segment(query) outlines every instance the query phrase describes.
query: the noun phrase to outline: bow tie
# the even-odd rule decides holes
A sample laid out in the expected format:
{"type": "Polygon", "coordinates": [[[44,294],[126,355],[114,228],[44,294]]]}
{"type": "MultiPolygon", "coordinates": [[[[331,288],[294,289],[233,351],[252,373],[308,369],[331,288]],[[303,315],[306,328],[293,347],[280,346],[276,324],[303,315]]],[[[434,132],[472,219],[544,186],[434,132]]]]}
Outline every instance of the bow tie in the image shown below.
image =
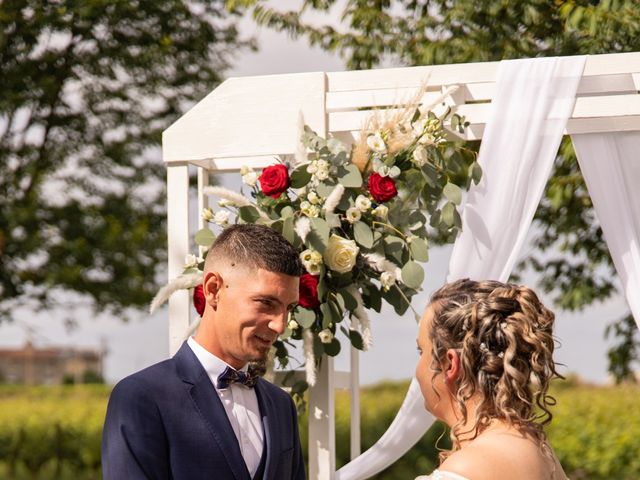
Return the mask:
{"type": "Polygon", "coordinates": [[[248,372],[238,371],[228,366],[227,366],[225,370],[218,376],[216,385],[218,389],[223,389],[227,388],[234,383],[241,383],[249,388],[253,388],[257,382],[258,376],[248,372]]]}

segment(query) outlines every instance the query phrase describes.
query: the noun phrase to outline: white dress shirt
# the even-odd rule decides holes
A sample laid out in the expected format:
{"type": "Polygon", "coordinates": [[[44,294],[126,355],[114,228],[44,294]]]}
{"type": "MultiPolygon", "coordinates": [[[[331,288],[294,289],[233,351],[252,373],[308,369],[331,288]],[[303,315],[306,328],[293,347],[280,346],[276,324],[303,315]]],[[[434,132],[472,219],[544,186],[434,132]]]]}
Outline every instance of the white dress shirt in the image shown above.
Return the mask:
{"type": "MultiPolygon", "coordinates": [[[[264,436],[260,413],[255,389],[247,387],[241,384],[235,383],[224,389],[217,389],[217,377],[227,368],[228,364],[198,344],[192,336],[187,342],[207,373],[223,405],[236,437],[243,457],[252,478],[259,467],[263,449],[264,436]]],[[[240,370],[246,372],[247,364],[240,370]]]]}

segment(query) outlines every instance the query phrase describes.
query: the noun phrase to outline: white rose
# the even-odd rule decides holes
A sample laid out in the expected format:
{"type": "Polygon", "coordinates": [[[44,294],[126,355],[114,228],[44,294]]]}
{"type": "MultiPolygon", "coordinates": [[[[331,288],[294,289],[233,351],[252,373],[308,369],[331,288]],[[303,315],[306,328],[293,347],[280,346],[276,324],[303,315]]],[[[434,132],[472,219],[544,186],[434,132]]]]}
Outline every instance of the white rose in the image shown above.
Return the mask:
{"type": "Polygon", "coordinates": [[[214,214],[211,208],[204,208],[201,215],[203,220],[208,222],[214,219],[214,214]]]}
{"type": "Polygon", "coordinates": [[[242,175],[242,181],[247,185],[253,187],[255,186],[258,180],[258,175],[257,173],[252,171],[244,175],[242,175]]]}
{"type": "Polygon", "coordinates": [[[330,269],[339,273],[345,273],[351,271],[355,265],[357,256],[359,249],[354,240],[348,240],[337,235],[333,234],[330,238],[326,249],[324,253],[324,260],[326,264],[330,269]]]}
{"type": "Polygon", "coordinates": [[[369,135],[367,138],[367,144],[370,149],[376,152],[381,153],[385,153],[387,149],[386,145],[380,133],[379,132],[373,135],[369,135]]]}
{"type": "Polygon", "coordinates": [[[380,276],[380,282],[385,292],[386,291],[387,291],[395,284],[396,280],[395,276],[392,272],[384,271],[380,276]]]}
{"type": "Polygon", "coordinates": [[[220,210],[215,213],[214,218],[215,223],[222,226],[226,225],[228,223],[229,217],[230,215],[228,211],[220,210]]]}
{"type": "Polygon", "coordinates": [[[324,329],[318,333],[318,336],[321,341],[321,342],[326,344],[331,343],[334,337],[333,333],[328,329],[324,329]]]}
{"type": "Polygon", "coordinates": [[[197,267],[198,262],[198,258],[195,255],[191,254],[187,254],[185,257],[185,261],[184,268],[192,268],[197,267]]]}
{"type": "Polygon", "coordinates": [[[350,207],[346,212],[346,217],[348,222],[353,224],[360,220],[361,216],[361,212],[358,208],[354,207],[350,207]]]}
{"type": "Polygon", "coordinates": [[[417,167],[421,167],[427,163],[428,157],[427,151],[425,147],[419,144],[414,151],[412,155],[412,161],[417,167]]]}
{"type": "Polygon", "coordinates": [[[359,194],[355,201],[355,205],[361,212],[365,212],[371,207],[371,203],[370,199],[365,196],[359,194]]]}
{"type": "Polygon", "coordinates": [[[382,205],[379,205],[372,211],[373,215],[383,219],[386,219],[388,215],[388,207],[385,205],[380,204],[382,205]]]}

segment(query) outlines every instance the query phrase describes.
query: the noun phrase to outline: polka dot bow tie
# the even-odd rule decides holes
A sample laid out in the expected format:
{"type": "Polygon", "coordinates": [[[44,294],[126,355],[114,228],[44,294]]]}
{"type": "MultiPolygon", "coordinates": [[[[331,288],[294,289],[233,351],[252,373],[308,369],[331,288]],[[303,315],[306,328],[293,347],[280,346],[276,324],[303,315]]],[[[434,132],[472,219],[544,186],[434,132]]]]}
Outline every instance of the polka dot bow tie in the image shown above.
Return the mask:
{"type": "Polygon", "coordinates": [[[257,382],[258,376],[253,374],[250,371],[246,373],[241,371],[238,371],[228,366],[227,366],[225,370],[218,376],[216,385],[218,389],[223,389],[227,388],[234,383],[239,383],[251,388],[253,388],[257,382]]]}

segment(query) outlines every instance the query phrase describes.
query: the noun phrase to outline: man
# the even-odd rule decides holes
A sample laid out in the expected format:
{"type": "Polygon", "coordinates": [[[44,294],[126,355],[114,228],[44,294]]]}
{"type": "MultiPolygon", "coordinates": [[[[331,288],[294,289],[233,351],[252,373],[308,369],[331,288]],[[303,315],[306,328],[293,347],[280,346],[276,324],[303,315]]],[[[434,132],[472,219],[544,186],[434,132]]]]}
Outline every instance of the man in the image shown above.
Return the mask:
{"type": "Polygon", "coordinates": [[[111,394],[103,433],[102,456],[104,478],[109,480],[150,479],[199,480],[281,480],[305,478],[294,403],[285,392],[261,378],[255,378],[246,370],[249,362],[264,360],[273,343],[285,329],[289,312],[298,302],[299,277],[302,267],[296,251],[282,236],[267,227],[246,224],[231,226],[222,232],[208,253],[205,264],[203,286],[206,305],[197,334],[185,342],[174,357],[130,376],[118,383],[111,394]]]}

